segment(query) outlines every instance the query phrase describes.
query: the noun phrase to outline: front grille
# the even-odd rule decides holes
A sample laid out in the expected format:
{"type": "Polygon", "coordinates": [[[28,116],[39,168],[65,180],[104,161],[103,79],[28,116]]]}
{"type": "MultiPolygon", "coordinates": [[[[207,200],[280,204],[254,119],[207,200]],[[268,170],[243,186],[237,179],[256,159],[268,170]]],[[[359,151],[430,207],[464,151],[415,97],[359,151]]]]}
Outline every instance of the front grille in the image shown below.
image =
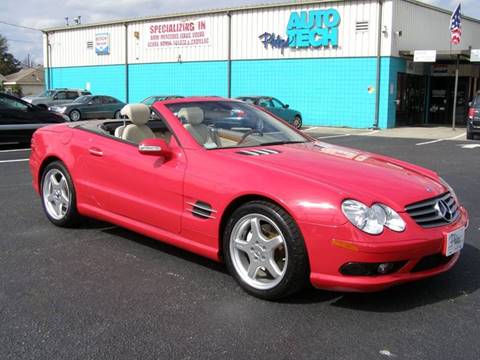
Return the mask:
{"type": "Polygon", "coordinates": [[[425,228],[435,227],[445,225],[454,222],[458,217],[460,213],[459,210],[458,205],[450,192],[445,193],[445,194],[406,206],[406,211],[416,222],[416,223],[425,228]]]}
{"type": "Polygon", "coordinates": [[[453,255],[452,255],[448,257],[441,255],[443,254],[438,253],[438,254],[431,255],[424,257],[412,268],[411,272],[419,272],[429,270],[446,264],[452,259],[453,255]]]}

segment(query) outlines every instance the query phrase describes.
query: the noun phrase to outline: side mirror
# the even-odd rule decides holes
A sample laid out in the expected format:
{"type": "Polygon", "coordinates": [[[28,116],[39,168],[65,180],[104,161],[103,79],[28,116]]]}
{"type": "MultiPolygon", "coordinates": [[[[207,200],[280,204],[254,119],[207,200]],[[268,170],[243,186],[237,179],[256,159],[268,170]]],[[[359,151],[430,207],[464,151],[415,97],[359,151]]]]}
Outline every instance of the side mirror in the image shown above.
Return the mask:
{"type": "Polygon", "coordinates": [[[141,154],[167,157],[171,157],[171,151],[167,143],[163,139],[155,138],[146,139],[141,142],[138,146],[138,150],[141,154]]]}
{"type": "Polygon", "coordinates": [[[288,106],[290,105],[286,104],[285,103],[284,108],[288,109],[290,107],[288,106]]]}
{"type": "Polygon", "coordinates": [[[86,104],[89,105],[93,105],[93,101],[90,101],[86,104]]]}

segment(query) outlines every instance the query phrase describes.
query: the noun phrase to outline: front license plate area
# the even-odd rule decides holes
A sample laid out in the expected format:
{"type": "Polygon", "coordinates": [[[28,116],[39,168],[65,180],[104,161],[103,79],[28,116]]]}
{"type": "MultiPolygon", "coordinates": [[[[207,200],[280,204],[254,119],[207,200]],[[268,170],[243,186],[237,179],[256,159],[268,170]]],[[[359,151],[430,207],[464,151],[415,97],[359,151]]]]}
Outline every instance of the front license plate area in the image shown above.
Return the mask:
{"type": "Polygon", "coordinates": [[[465,226],[447,234],[446,236],[444,250],[444,254],[445,256],[449,256],[459,251],[463,248],[464,244],[465,234],[465,226]]]}

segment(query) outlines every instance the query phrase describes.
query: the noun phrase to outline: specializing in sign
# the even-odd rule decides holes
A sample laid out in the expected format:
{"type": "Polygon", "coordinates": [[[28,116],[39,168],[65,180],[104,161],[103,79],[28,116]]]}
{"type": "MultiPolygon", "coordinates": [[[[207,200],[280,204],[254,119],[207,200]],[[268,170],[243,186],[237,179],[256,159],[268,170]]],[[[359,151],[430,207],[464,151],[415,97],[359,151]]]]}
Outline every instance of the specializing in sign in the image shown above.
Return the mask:
{"type": "Polygon", "coordinates": [[[286,29],[287,38],[278,34],[266,32],[260,35],[259,38],[266,48],[270,47],[281,49],[282,55],[286,47],[295,48],[315,48],[338,47],[338,27],[340,23],[340,13],[335,9],[332,8],[324,10],[316,10],[296,12],[291,12],[286,29]]]}
{"type": "Polygon", "coordinates": [[[198,20],[186,21],[160,22],[145,24],[146,42],[146,48],[167,48],[178,47],[201,46],[205,46],[210,44],[210,22],[206,19],[196,19],[198,20]]]}
{"type": "Polygon", "coordinates": [[[435,62],[436,60],[436,50],[415,50],[414,53],[414,62],[435,62]]]}
{"type": "Polygon", "coordinates": [[[108,33],[97,33],[95,36],[95,51],[97,55],[109,55],[110,53],[110,34],[108,33]]]}

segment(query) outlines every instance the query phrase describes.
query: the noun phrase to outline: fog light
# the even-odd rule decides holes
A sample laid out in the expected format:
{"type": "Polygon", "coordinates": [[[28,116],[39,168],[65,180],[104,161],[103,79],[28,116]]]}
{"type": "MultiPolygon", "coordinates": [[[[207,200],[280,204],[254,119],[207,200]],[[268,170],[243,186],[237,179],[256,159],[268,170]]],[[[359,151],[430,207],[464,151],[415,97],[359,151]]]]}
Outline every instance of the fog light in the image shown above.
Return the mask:
{"type": "Polygon", "coordinates": [[[392,263],[380,263],[377,268],[377,272],[381,274],[386,274],[392,271],[394,267],[394,264],[392,263]]]}

